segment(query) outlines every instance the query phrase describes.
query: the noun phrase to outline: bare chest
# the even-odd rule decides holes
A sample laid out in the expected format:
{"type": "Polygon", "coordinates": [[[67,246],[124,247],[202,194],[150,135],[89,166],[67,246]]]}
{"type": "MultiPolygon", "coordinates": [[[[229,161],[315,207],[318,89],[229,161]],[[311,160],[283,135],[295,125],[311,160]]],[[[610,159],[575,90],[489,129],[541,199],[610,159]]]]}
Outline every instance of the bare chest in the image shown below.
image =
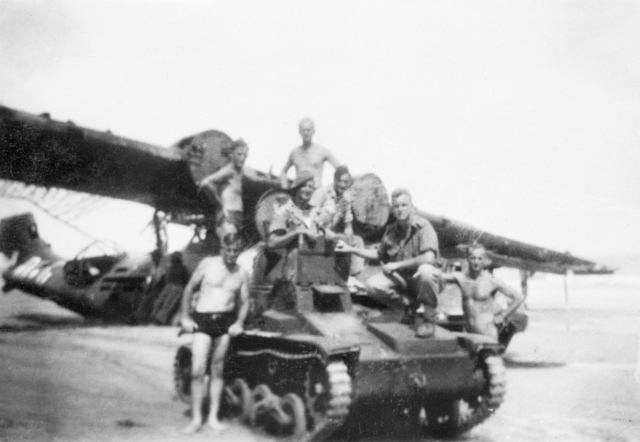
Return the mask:
{"type": "Polygon", "coordinates": [[[490,280],[486,278],[472,279],[468,278],[464,278],[460,283],[461,288],[466,298],[476,301],[492,301],[495,289],[490,280]]]}
{"type": "Polygon", "coordinates": [[[229,272],[227,268],[223,265],[208,269],[202,281],[202,289],[211,288],[220,288],[228,290],[235,291],[240,288],[242,281],[238,272],[229,272]]]}
{"type": "Polygon", "coordinates": [[[297,149],[292,156],[292,160],[295,166],[299,168],[309,169],[314,168],[318,168],[322,167],[325,158],[323,153],[319,148],[312,147],[307,150],[297,149]]]}

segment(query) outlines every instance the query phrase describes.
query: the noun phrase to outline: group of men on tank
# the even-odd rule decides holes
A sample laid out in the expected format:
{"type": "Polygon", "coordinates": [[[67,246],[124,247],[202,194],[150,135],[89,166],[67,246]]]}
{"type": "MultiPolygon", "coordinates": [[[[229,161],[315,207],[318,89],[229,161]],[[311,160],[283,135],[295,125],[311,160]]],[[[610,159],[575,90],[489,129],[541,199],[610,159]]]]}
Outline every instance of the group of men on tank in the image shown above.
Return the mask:
{"type": "MultiPolygon", "coordinates": [[[[293,149],[281,173],[281,186],[291,194],[291,201],[277,208],[267,230],[266,246],[272,249],[283,248],[289,253],[297,251],[296,244],[303,239],[314,241],[321,235],[336,241],[336,252],[351,254],[350,285],[360,285],[370,296],[381,297],[402,296],[406,311],[401,322],[415,327],[416,337],[425,338],[434,335],[440,280],[456,284],[462,293],[465,327],[468,332],[485,334],[497,340],[499,325],[524,301],[521,295],[485,269],[487,258],[485,248],[478,244],[469,248],[467,270],[444,274],[438,266],[440,256],[437,234],[429,221],[415,214],[410,191],[396,188],[391,195],[391,210],[395,220],[386,227],[378,248],[366,248],[362,239],[353,232],[352,196],[349,188],[353,179],[347,167],[340,164],[328,149],[313,142],[315,127],[311,119],[303,119],[298,126],[303,144],[293,149]],[[355,277],[364,269],[364,260],[380,261],[381,271],[367,279],[363,286],[355,277]],[[321,180],[325,161],[336,168],[332,185],[321,187],[321,180]],[[507,309],[497,314],[493,296],[499,291],[512,300],[507,309]],[[297,176],[290,185],[286,174],[293,165],[297,176]]],[[[192,350],[192,383],[193,411],[192,422],[184,431],[190,434],[201,429],[205,423],[201,411],[206,388],[205,383],[209,351],[213,347],[209,390],[211,401],[207,425],[217,431],[224,428],[217,418],[222,382],[223,362],[231,337],[241,334],[249,308],[249,275],[236,263],[242,247],[240,233],[242,226],[242,179],[248,147],[241,139],[233,143],[229,152],[229,163],[202,181],[200,186],[211,186],[222,206],[218,232],[221,240],[221,256],[203,259],[183,292],[181,328],[194,334],[192,350]]],[[[292,268],[285,267],[284,277],[294,278],[292,268]]]]}

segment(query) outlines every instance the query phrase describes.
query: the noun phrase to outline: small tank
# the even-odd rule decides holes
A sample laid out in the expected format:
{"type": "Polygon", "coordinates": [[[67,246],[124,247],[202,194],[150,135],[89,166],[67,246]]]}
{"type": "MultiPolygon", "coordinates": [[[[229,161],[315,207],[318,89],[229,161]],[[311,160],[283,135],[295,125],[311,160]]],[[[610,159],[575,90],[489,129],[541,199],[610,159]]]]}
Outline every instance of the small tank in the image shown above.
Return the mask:
{"type": "MultiPolygon", "coordinates": [[[[288,259],[296,259],[295,283],[281,279],[286,254],[279,250],[265,250],[255,259],[253,282],[251,287],[252,311],[245,333],[232,340],[225,365],[223,403],[226,412],[237,416],[247,425],[259,427],[271,434],[307,441],[320,441],[346,424],[354,425],[382,408],[417,426],[426,434],[459,434],[467,431],[487,418],[502,403],[505,392],[505,376],[500,344],[484,336],[451,331],[438,326],[432,338],[417,338],[413,329],[399,322],[401,309],[382,309],[364,299],[354,301],[346,286],[349,268],[349,256],[335,252],[333,241],[321,239],[311,244],[304,241],[288,259]]],[[[190,399],[190,348],[183,345],[178,351],[175,362],[175,378],[178,395],[188,403],[190,399]]]]}

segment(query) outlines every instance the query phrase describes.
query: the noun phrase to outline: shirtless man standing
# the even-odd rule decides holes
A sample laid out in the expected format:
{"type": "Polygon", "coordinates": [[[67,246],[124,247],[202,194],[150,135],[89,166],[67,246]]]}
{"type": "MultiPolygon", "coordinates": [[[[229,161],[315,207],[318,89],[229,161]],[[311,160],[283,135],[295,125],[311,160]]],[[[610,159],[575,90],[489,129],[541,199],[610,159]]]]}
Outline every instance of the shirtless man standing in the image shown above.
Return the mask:
{"type": "MultiPolygon", "coordinates": [[[[222,206],[223,221],[235,226],[237,232],[241,231],[243,220],[242,181],[244,173],[243,169],[248,153],[248,147],[244,141],[240,139],[232,143],[230,155],[231,161],[225,165],[216,172],[203,179],[198,185],[202,187],[212,183],[214,192],[218,200],[222,206]]],[[[219,236],[223,236],[229,231],[225,231],[219,236]]]]}
{"type": "Polygon", "coordinates": [[[236,234],[231,232],[223,238],[221,256],[206,258],[200,263],[183,292],[181,326],[184,331],[193,333],[192,354],[192,372],[191,391],[193,403],[192,412],[193,420],[183,431],[189,435],[198,431],[203,427],[202,405],[205,392],[205,382],[206,366],[210,349],[214,346],[211,361],[210,398],[211,402],[207,425],[217,431],[221,431],[226,428],[217,418],[223,385],[224,360],[231,338],[243,333],[243,325],[249,309],[249,276],[236,263],[241,247],[240,237],[236,234]],[[200,286],[199,292],[194,295],[194,288],[200,286]]]}
{"type": "Polygon", "coordinates": [[[310,119],[306,118],[299,123],[299,132],[303,141],[302,145],[293,149],[285,165],[281,174],[281,185],[284,190],[288,187],[287,172],[294,165],[296,169],[296,178],[303,169],[309,171],[314,175],[316,189],[321,186],[324,163],[326,160],[335,167],[339,166],[338,162],[331,152],[325,147],[313,143],[312,140],[315,130],[314,122],[310,119]]]}
{"type": "Polygon", "coordinates": [[[498,328],[520,305],[525,300],[522,295],[507,285],[503,281],[489,273],[485,268],[486,260],[486,249],[480,245],[476,245],[469,250],[468,259],[468,269],[464,272],[457,272],[441,275],[442,280],[456,283],[461,289],[463,300],[463,307],[466,323],[466,332],[478,333],[498,339],[498,328]],[[505,311],[496,313],[499,308],[495,305],[494,296],[499,291],[512,300],[505,311]]]}

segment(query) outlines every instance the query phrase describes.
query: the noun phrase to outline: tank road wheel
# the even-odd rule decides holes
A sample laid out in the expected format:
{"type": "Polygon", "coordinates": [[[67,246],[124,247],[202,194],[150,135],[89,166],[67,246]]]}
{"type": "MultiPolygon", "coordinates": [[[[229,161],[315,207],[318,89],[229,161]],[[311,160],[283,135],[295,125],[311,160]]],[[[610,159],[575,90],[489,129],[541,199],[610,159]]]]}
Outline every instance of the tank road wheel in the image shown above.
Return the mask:
{"type": "Polygon", "coordinates": [[[310,419],[309,425],[311,432],[309,440],[321,440],[328,437],[341,426],[348,414],[351,403],[352,385],[347,366],[341,361],[335,361],[326,366],[320,364],[311,367],[307,375],[305,396],[306,406],[310,419]]]}
{"type": "Polygon", "coordinates": [[[487,418],[500,406],[504,399],[506,382],[504,365],[501,357],[493,355],[479,358],[478,367],[474,375],[484,379],[484,386],[482,391],[479,395],[455,400],[447,404],[433,404],[425,405],[419,412],[419,419],[426,433],[440,435],[450,436],[464,433],[479,424],[487,418]]]}
{"type": "Polygon", "coordinates": [[[305,407],[304,403],[300,397],[293,393],[289,393],[280,400],[280,407],[286,418],[285,423],[282,427],[284,437],[285,436],[289,436],[294,440],[302,440],[307,431],[307,421],[305,407]],[[290,421],[287,424],[286,421],[290,421]]]}
{"type": "Polygon", "coordinates": [[[236,378],[231,385],[225,387],[225,396],[227,404],[231,406],[233,415],[239,417],[242,422],[249,422],[251,414],[253,410],[253,399],[252,392],[246,381],[240,378],[236,378]]]}
{"type": "Polygon", "coordinates": [[[279,401],[279,397],[272,393],[271,389],[266,384],[260,384],[253,389],[252,396],[252,406],[249,415],[249,421],[252,426],[264,427],[267,432],[274,432],[273,421],[270,416],[275,406],[279,401]]]}
{"type": "Polygon", "coordinates": [[[178,350],[174,359],[174,369],[173,373],[174,377],[174,385],[178,397],[183,403],[191,404],[191,382],[192,360],[192,356],[191,349],[187,346],[181,346],[178,350]]]}

